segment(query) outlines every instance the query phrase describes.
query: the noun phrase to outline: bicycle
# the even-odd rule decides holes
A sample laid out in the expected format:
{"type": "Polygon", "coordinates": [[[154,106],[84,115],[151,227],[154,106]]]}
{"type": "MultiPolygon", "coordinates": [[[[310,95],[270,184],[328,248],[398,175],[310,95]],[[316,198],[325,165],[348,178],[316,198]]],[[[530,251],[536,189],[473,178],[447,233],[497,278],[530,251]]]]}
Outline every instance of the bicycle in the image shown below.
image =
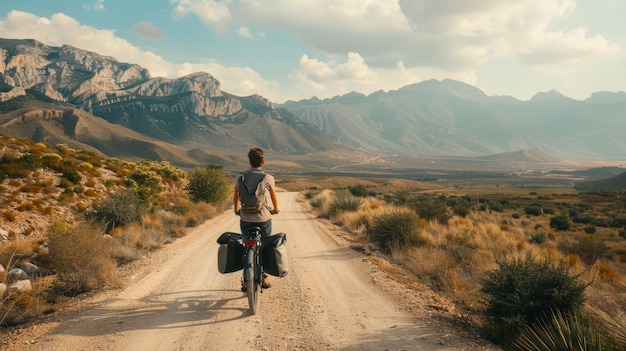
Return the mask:
{"type": "Polygon", "coordinates": [[[254,315],[258,312],[259,302],[259,293],[262,292],[262,281],[263,271],[261,262],[261,229],[258,227],[253,227],[243,234],[242,238],[244,247],[243,258],[243,285],[246,287],[250,313],[254,315]]]}

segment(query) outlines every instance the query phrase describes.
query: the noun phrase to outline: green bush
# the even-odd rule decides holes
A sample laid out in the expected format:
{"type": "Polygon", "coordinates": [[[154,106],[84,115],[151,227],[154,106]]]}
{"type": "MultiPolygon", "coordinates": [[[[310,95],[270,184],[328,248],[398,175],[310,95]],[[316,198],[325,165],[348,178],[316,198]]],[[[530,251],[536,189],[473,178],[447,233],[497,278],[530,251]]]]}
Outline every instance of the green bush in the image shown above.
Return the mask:
{"type": "Polygon", "coordinates": [[[203,201],[212,204],[219,205],[225,203],[231,193],[232,181],[228,178],[224,169],[219,166],[210,166],[204,169],[202,168],[197,168],[190,172],[189,177],[189,182],[186,189],[190,195],[191,199],[195,202],[203,201]]]}
{"type": "Polygon", "coordinates": [[[69,169],[63,172],[63,178],[66,179],[73,184],[78,184],[82,178],[80,174],[74,169],[69,169]]]}
{"type": "Polygon", "coordinates": [[[589,284],[578,281],[579,275],[571,275],[567,266],[562,262],[555,264],[548,259],[538,260],[530,252],[523,258],[497,261],[498,269],[486,272],[486,277],[482,282],[482,291],[487,294],[488,307],[486,311],[487,323],[486,331],[495,341],[506,344],[515,338],[523,327],[540,319],[546,311],[552,310],[566,313],[577,312],[584,302],[584,291],[589,284]]]}
{"type": "Polygon", "coordinates": [[[350,193],[354,196],[359,197],[366,197],[368,196],[368,192],[367,188],[363,185],[356,185],[354,186],[349,186],[348,189],[350,193]]]}
{"type": "Polygon", "coordinates": [[[524,208],[524,211],[526,215],[533,216],[540,216],[543,214],[543,210],[541,206],[542,205],[534,204],[524,208]]]}
{"type": "Polygon", "coordinates": [[[555,216],[550,219],[550,228],[557,230],[562,231],[568,230],[571,226],[571,223],[568,217],[564,215],[558,215],[560,216],[555,216]]]}
{"type": "Polygon", "coordinates": [[[378,244],[382,251],[390,252],[392,248],[415,244],[418,242],[420,229],[419,216],[412,212],[395,210],[374,216],[372,226],[367,231],[366,235],[369,240],[378,244]]]}
{"type": "Polygon", "coordinates": [[[336,216],[344,212],[348,211],[352,212],[357,211],[359,207],[362,203],[362,199],[356,197],[340,195],[341,196],[336,197],[329,206],[328,213],[331,217],[336,216]]]}
{"type": "Polygon", "coordinates": [[[93,219],[98,222],[104,224],[106,233],[114,228],[124,226],[131,223],[139,222],[141,218],[147,211],[145,203],[133,189],[124,189],[111,195],[107,198],[99,202],[93,203],[93,212],[88,217],[93,219]]]}

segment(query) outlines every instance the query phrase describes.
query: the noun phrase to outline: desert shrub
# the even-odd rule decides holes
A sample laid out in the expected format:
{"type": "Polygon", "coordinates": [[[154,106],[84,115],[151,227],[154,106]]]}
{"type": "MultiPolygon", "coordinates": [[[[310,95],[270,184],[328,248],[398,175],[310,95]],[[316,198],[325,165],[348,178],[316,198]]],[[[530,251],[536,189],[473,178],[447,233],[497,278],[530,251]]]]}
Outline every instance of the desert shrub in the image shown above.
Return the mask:
{"type": "Polygon", "coordinates": [[[304,193],[305,198],[307,199],[311,199],[315,197],[318,193],[318,192],[316,188],[307,188],[304,193]]]}
{"type": "Polygon", "coordinates": [[[561,215],[557,215],[559,216],[555,216],[550,219],[550,228],[560,231],[564,231],[569,229],[571,227],[571,223],[568,217],[569,216],[561,215]]]}
{"type": "Polygon", "coordinates": [[[547,239],[547,234],[545,231],[541,230],[534,232],[531,236],[529,241],[532,243],[539,245],[543,244],[547,239]]]}
{"type": "Polygon", "coordinates": [[[58,286],[62,291],[72,294],[88,291],[113,283],[115,279],[116,263],[110,258],[110,245],[96,226],[86,222],[81,222],[74,226],[70,226],[57,221],[50,228],[48,232],[50,258],[50,262],[57,275],[58,286]]]}
{"type": "Polygon", "coordinates": [[[573,254],[578,255],[585,264],[589,266],[594,264],[597,260],[606,256],[610,249],[602,239],[589,235],[587,235],[578,240],[562,241],[558,246],[561,251],[567,254],[573,254]]]}
{"type": "Polygon", "coordinates": [[[126,177],[125,186],[134,190],[137,194],[144,202],[148,203],[162,190],[161,181],[161,177],[155,172],[149,169],[142,167],[138,167],[126,177]]]}
{"type": "Polygon", "coordinates": [[[323,207],[326,200],[326,198],[324,197],[317,197],[309,201],[310,204],[313,208],[320,209],[323,207]]]}
{"type": "Polygon", "coordinates": [[[351,194],[356,197],[367,197],[368,195],[368,191],[366,187],[364,185],[360,184],[358,185],[352,186],[348,186],[348,189],[351,194]]]}
{"type": "Polygon", "coordinates": [[[63,178],[66,179],[73,184],[78,184],[81,180],[82,178],[80,174],[74,169],[69,169],[63,172],[63,178]]]}
{"type": "Polygon", "coordinates": [[[394,248],[418,243],[420,226],[419,216],[412,212],[399,210],[392,210],[381,214],[373,216],[372,225],[367,231],[368,240],[377,243],[383,251],[389,252],[394,248]]]}
{"type": "Polygon", "coordinates": [[[92,219],[104,225],[106,233],[115,228],[139,221],[143,215],[148,211],[144,202],[135,191],[128,189],[123,189],[98,202],[93,203],[93,212],[88,214],[88,218],[92,219]]]}
{"type": "Polygon", "coordinates": [[[350,211],[357,211],[360,205],[362,204],[363,200],[357,197],[340,195],[333,199],[329,206],[328,213],[331,217],[336,216],[343,212],[350,211]]]}
{"type": "Polygon", "coordinates": [[[524,208],[524,213],[529,216],[540,216],[543,214],[543,210],[540,204],[534,204],[524,208]]]}
{"type": "Polygon", "coordinates": [[[579,281],[579,275],[570,274],[569,270],[564,262],[554,263],[548,259],[538,260],[529,252],[524,258],[497,260],[497,269],[486,272],[486,277],[482,282],[482,291],[487,294],[487,332],[495,341],[507,344],[516,337],[521,329],[528,324],[537,322],[544,315],[545,311],[558,311],[566,313],[577,312],[584,302],[584,291],[589,284],[579,281]]]}
{"type": "Polygon", "coordinates": [[[466,217],[469,213],[470,209],[466,204],[460,203],[456,203],[453,207],[452,209],[454,214],[460,217],[466,217]]]}
{"type": "Polygon", "coordinates": [[[572,217],[572,222],[576,223],[585,224],[593,223],[594,219],[595,221],[595,216],[594,216],[590,214],[583,213],[579,213],[573,216],[572,217]]]}
{"type": "Polygon", "coordinates": [[[596,232],[596,226],[592,224],[590,224],[584,227],[584,229],[585,233],[590,234],[592,234],[596,232]]]}
{"type": "Polygon", "coordinates": [[[616,347],[614,342],[606,339],[606,337],[599,327],[592,322],[586,320],[576,313],[566,314],[558,311],[549,314],[533,324],[525,326],[516,340],[512,343],[511,348],[512,351],[586,351],[611,351],[624,350],[623,346],[619,348],[616,347]]]}
{"type": "Polygon", "coordinates": [[[196,168],[188,174],[189,182],[186,188],[192,200],[195,202],[203,201],[212,204],[219,205],[225,203],[231,193],[232,181],[228,178],[224,169],[219,166],[210,166],[206,168],[196,168]]]}
{"type": "Polygon", "coordinates": [[[446,201],[440,198],[430,197],[420,197],[416,199],[412,199],[408,201],[408,206],[414,210],[420,217],[429,220],[435,220],[440,223],[444,224],[447,223],[450,218],[450,214],[448,212],[448,207],[446,201]]]}

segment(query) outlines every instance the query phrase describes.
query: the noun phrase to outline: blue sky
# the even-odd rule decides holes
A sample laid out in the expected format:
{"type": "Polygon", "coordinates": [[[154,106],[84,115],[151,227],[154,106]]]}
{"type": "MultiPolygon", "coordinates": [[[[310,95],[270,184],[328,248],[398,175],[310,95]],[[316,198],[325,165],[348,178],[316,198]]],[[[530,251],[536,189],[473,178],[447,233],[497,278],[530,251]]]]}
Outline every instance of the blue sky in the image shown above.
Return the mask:
{"type": "Polygon", "coordinates": [[[571,98],[584,100],[597,91],[626,91],[626,26],[623,17],[626,12],[626,0],[275,0],[0,0],[0,38],[33,38],[53,47],[67,44],[143,66],[155,76],[173,78],[200,71],[208,72],[219,80],[224,91],[241,96],[259,94],[277,103],[313,97],[326,98],[354,91],[367,94],[380,90],[388,91],[425,80],[451,78],[475,85],[489,95],[509,95],[525,101],[537,93],[554,89],[571,98]]]}

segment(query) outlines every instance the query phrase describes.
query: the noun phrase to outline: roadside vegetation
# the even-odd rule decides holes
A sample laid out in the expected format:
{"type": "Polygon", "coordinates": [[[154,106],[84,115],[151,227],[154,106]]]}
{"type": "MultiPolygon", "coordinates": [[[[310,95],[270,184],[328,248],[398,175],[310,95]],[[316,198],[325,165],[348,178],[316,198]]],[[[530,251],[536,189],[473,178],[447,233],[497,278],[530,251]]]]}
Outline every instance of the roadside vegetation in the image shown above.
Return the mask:
{"type": "Polygon", "coordinates": [[[519,188],[506,189],[502,187],[482,193],[460,194],[459,187],[447,192],[411,190],[377,192],[374,187],[353,184],[339,188],[309,188],[303,192],[309,204],[323,217],[347,229],[353,240],[365,246],[375,247],[389,259],[405,268],[423,283],[452,300],[466,324],[480,329],[484,336],[510,350],[626,350],[626,314],[626,198],[623,192],[551,193],[550,189],[528,190],[522,195],[519,188]]]}
{"type": "Polygon", "coordinates": [[[188,172],[172,166],[166,162],[144,161],[134,162],[102,157],[90,151],[75,150],[65,145],[49,145],[28,140],[0,137],[0,291],[0,327],[17,325],[46,313],[54,312],[73,296],[93,290],[119,287],[118,268],[185,235],[189,227],[196,226],[224,210],[228,196],[230,180],[221,168],[213,166],[188,172]],[[205,193],[206,187],[219,190],[205,193]]]}

